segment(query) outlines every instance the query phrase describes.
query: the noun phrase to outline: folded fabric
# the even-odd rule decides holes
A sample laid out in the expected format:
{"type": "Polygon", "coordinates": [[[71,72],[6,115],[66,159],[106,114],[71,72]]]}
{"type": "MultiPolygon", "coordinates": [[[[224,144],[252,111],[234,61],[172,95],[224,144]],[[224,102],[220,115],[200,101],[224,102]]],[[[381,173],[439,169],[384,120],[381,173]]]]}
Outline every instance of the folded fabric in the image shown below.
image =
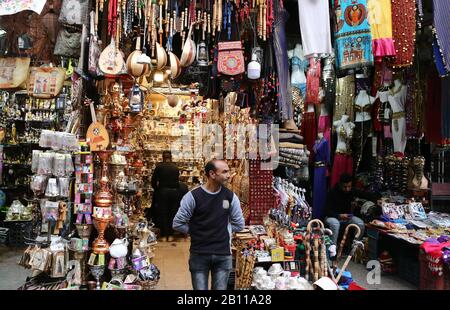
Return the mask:
{"type": "Polygon", "coordinates": [[[279,165],[286,166],[298,169],[301,168],[299,165],[294,164],[286,162],[278,161],[279,162],[275,162],[279,165]]]}
{"type": "Polygon", "coordinates": [[[299,158],[307,158],[310,157],[301,150],[299,150],[291,149],[293,150],[280,149],[279,152],[280,154],[293,155],[298,157],[299,158]]]}
{"type": "Polygon", "coordinates": [[[300,135],[295,133],[285,132],[280,132],[279,135],[279,139],[289,139],[293,138],[296,139],[303,140],[303,137],[300,135]]]}
{"type": "Polygon", "coordinates": [[[303,144],[299,144],[288,142],[280,142],[279,145],[280,148],[289,148],[300,149],[304,149],[304,145],[303,144]]]}
{"type": "Polygon", "coordinates": [[[285,138],[283,139],[279,139],[280,142],[297,143],[302,143],[303,141],[302,139],[292,138],[285,138]]]}

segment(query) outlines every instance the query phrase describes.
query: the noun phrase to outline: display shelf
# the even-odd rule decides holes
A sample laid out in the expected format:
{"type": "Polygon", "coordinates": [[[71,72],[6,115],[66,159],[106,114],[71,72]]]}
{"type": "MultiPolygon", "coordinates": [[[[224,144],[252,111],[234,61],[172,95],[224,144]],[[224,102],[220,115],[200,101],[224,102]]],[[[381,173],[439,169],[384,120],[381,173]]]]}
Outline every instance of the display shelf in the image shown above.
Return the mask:
{"type": "Polygon", "coordinates": [[[7,163],[3,162],[3,166],[6,167],[10,166],[11,167],[26,168],[30,168],[31,170],[31,164],[15,163],[7,163]]]}
{"type": "Polygon", "coordinates": [[[18,184],[20,185],[10,186],[0,186],[0,190],[14,190],[26,188],[29,188],[30,185],[28,184],[18,184]]]}
{"type": "Polygon", "coordinates": [[[5,147],[12,147],[10,148],[16,147],[31,146],[35,147],[33,146],[38,146],[39,148],[39,143],[37,142],[20,142],[16,144],[12,144],[6,143],[7,144],[2,144],[4,148],[5,147]]]}

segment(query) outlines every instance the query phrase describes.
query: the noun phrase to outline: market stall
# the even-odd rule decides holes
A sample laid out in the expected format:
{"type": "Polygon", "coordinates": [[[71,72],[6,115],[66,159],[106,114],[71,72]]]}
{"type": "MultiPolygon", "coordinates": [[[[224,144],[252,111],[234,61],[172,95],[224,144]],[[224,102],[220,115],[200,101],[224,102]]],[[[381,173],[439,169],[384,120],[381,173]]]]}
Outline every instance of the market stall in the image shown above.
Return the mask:
{"type": "MultiPolygon", "coordinates": [[[[443,1],[373,0],[296,1],[292,0],[157,0],[13,0],[0,7],[0,241],[12,246],[27,246],[19,265],[33,270],[22,289],[149,289],[157,287],[161,271],[153,262],[158,237],[167,238],[163,226],[171,228],[171,211],[157,213],[156,169],[169,151],[177,174],[175,184],[169,184],[176,207],[186,191],[204,183],[204,164],[212,158],[226,158],[230,168],[229,188],[238,195],[249,230],[236,235],[234,288],[278,288],[311,289],[330,279],[336,288],[356,287],[343,259],[361,251],[367,225],[366,251],[371,258],[409,268],[398,273],[418,285],[424,259],[431,255],[424,244],[449,234],[446,214],[433,211],[432,200],[447,181],[444,152],[449,145],[450,49],[448,34],[450,6],[443,1]],[[352,181],[352,189],[371,197],[350,202],[344,215],[329,210],[343,201],[328,193],[341,194],[341,177],[352,181]],[[398,241],[404,241],[411,255],[407,256],[396,250],[398,241]],[[330,236],[330,218],[339,224],[334,236],[330,236]]],[[[446,245],[442,245],[442,265],[446,264],[446,245]]]]}

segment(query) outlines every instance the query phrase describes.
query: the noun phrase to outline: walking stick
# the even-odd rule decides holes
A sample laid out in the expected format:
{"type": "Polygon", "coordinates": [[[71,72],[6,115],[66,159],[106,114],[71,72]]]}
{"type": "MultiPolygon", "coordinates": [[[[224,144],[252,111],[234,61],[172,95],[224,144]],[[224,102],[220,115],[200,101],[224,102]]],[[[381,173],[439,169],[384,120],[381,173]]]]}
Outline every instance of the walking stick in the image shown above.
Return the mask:
{"type": "Polygon", "coordinates": [[[357,248],[359,248],[364,249],[364,245],[363,242],[356,240],[354,240],[352,245],[352,249],[340,271],[337,277],[336,278],[336,283],[338,283],[342,275],[349,263],[357,248]]]}
{"type": "Polygon", "coordinates": [[[340,243],[338,252],[336,260],[337,261],[339,260],[342,254],[343,250],[344,247],[347,240],[348,233],[352,227],[353,228],[356,230],[356,235],[355,233],[354,239],[358,239],[359,238],[361,233],[361,229],[355,224],[349,224],[345,229],[345,230],[341,243],[340,243]]]}
{"type": "Polygon", "coordinates": [[[314,267],[313,268],[310,255],[311,248],[310,241],[312,233],[312,230],[313,224],[317,224],[318,228],[318,229],[323,230],[324,226],[323,222],[317,219],[314,219],[309,222],[307,226],[307,231],[305,240],[306,244],[305,243],[306,251],[306,279],[310,280],[309,279],[309,276],[310,272],[313,273],[314,279],[317,280],[318,278],[319,266],[318,259],[319,261],[318,248],[318,240],[316,237],[314,240],[314,260],[315,258],[314,267]]]}

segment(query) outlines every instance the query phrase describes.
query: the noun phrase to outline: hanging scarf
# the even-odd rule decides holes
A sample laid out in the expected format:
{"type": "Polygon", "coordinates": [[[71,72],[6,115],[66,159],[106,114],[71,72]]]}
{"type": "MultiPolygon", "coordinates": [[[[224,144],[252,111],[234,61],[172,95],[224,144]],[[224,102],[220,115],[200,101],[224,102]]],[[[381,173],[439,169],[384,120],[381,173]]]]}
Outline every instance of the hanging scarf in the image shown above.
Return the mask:
{"type": "Polygon", "coordinates": [[[392,12],[393,36],[396,56],[389,60],[389,65],[394,68],[406,67],[411,66],[413,62],[416,30],[416,12],[415,1],[405,0],[392,0],[392,12]]]}
{"type": "Polygon", "coordinates": [[[373,65],[372,41],[370,27],[367,18],[367,13],[366,0],[354,0],[350,1],[344,0],[339,0],[339,6],[335,8],[336,16],[336,33],[335,37],[336,55],[336,62],[338,70],[354,69],[373,65]]]}
{"type": "Polygon", "coordinates": [[[433,6],[434,10],[433,14],[434,18],[434,26],[436,30],[436,34],[439,45],[442,51],[443,58],[445,67],[447,71],[450,71],[450,31],[449,27],[450,5],[450,1],[433,0],[433,6]]]}

